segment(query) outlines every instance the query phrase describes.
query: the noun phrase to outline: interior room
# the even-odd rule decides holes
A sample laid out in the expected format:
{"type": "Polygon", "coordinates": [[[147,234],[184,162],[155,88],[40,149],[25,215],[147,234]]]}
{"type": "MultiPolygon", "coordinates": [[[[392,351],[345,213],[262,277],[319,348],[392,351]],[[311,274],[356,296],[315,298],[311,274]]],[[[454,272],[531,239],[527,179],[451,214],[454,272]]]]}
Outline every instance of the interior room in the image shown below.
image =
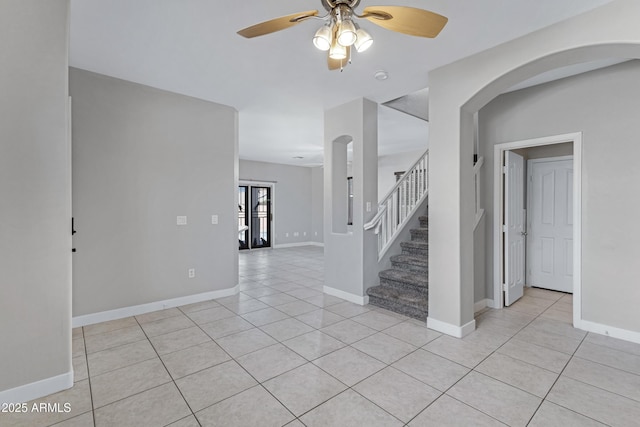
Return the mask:
{"type": "Polygon", "coordinates": [[[387,0],[387,6],[374,6],[365,0],[268,1],[224,4],[212,1],[4,0],[0,5],[1,100],[0,131],[0,367],[0,426],[224,426],[636,425],[640,414],[640,289],[632,267],[640,255],[640,200],[633,196],[640,173],[634,162],[640,152],[635,126],[640,109],[640,3],[633,0],[498,1],[387,0]]]}

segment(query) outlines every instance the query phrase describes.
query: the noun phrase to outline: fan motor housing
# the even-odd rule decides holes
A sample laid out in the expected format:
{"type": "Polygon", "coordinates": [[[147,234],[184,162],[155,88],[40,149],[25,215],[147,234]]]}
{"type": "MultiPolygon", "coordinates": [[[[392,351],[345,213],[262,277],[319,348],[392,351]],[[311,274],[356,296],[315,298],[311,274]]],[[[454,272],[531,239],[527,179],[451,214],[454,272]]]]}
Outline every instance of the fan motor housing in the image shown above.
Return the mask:
{"type": "Polygon", "coordinates": [[[356,8],[359,4],[361,0],[321,0],[321,2],[324,8],[329,12],[330,12],[336,7],[341,4],[342,4],[346,5],[352,9],[356,8]]]}

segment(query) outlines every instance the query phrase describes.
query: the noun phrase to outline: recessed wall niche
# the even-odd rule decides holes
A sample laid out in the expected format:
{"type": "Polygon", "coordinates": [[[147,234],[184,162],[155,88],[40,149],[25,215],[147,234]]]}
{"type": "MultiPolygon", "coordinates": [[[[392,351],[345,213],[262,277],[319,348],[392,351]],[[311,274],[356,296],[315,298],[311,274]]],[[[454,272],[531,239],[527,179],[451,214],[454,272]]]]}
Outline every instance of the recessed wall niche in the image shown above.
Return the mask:
{"type": "Polygon", "coordinates": [[[348,187],[347,183],[348,173],[348,153],[349,145],[352,145],[353,139],[350,135],[342,135],[332,140],[332,156],[331,160],[332,164],[332,177],[331,181],[333,198],[332,209],[332,232],[344,234],[348,232],[348,187]]]}

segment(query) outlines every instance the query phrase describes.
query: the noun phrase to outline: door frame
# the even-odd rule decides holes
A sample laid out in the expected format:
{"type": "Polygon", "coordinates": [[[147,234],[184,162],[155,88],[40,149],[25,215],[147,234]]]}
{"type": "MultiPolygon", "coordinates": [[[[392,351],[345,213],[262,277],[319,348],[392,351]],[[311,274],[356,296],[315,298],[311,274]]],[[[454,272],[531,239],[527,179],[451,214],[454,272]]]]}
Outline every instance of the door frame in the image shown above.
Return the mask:
{"type": "MultiPolygon", "coordinates": [[[[276,207],[275,198],[275,187],[276,182],[272,181],[268,181],[246,180],[240,179],[236,186],[236,191],[238,191],[237,188],[241,186],[256,187],[270,187],[271,199],[271,216],[270,220],[271,234],[271,238],[272,242],[270,246],[265,248],[251,248],[251,244],[248,250],[273,249],[275,244],[276,229],[275,224],[275,205],[276,207]]],[[[249,236],[250,232],[251,228],[249,228],[249,236]]],[[[250,223],[248,227],[251,227],[250,223]]]]}
{"type": "Polygon", "coordinates": [[[502,143],[494,145],[494,216],[493,232],[494,244],[494,265],[493,269],[494,275],[494,308],[502,309],[504,305],[503,284],[504,261],[503,256],[504,246],[502,236],[502,225],[504,221],[504,185],[502,177],[503,171],[502,165],[505,151],[516,149],[570,142],[573,142],[573,165],[574,169],[573,192],[573,215],[574,219],[573,238],[573,266],[574,270],[573,285],[573,326],[578,328],[582,320],[581,305],[581,245],[582,225],[581,218],[582,196],[581,192],[582,172],[582,132],[575,132],[566,134],[502,143]]]}
{"type": "MultiPolygon", "coordinates": [[[[571,160],[573,166],[573,155],[565,155],[563,156],[559,156],[544,158],[531,159],[527,160],[527,174],[526,178],[527,194],[526,207],[527,211],[526,226],[527,236],[531,236],[532,231],[529,212],[531,212],[532,198],[532,173],[534,164],[543,163],[547,163],[565,161],[571,160]]],[[[527,238],[525,258],[527,267],[530,263],[530,252],[529,247],[531,242],[527,238]]],[[[525,281],[530,282],[530,275],[528,267],[525,272],[525,281]]],[[[573,230],[573,224],[572,226],[572,232],[573,230]]]]}

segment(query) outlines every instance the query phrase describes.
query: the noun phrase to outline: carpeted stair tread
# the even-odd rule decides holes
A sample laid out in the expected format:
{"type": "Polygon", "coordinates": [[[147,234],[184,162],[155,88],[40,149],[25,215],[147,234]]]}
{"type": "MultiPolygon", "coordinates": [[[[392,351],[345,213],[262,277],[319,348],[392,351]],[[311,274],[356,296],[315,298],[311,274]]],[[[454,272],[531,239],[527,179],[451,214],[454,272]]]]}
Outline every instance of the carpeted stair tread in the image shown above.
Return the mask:
{"type": "Polygon", "coordinates": [[[401,254],[390,256],[391,268],[379,272],[380,285],[368,289],[369,303],[373,305],[424,321],[426,321],[428,313],[428,258],[429,252],[428,235],[428,215],[419,216],[420,227],[410,229],[410,241],[400,242],[401,254]]]}
{"type": "Polygon", "coordinates": [[[424,241],[416,240],[411,241],[400,242],[401,250],[402,254],[405,254],[425,257],[425,260],[428,256],[428,242],[424,241]]]}
{"type": "Polygon", "coordinates": [[[410,230],[411,237],[411,241],[419,241],[428,242],[428,228],[426,227],[421,227],[419,228],[415,228],[410,230]]]}
{"type": "Polygon", "coordinates": [[[427,268],[428,266],[428,259],[424,256],[415,255],[409,254],[398,254],[400,255],[395,255],[390,258],[392,263],[405,264],[427,268]]]}
{"type": "Polygon", "coordinates": [[[428,250],[429,245],[428,242],[420,241],[405,241],[400,243],[401,248],[424,250],[428,250]]]}
{"type": "Polygon", "coordinates": [[[394,288],[383,286],[377,286],[366,290],[369,297],[369,303],[398,313],[422,320],[426,320],[428,312],[428,298],[427,293],[407,290],[399,290],[394,288]]]}
{"type": "Polygon", "coordinates": [[[395,269],[387,269],[389,270],[384,270],[379,273],[380,279],[384,279],[389,280],[395,282],[402,282],[414,284],[416,286],[425,287],[425,291],[428,284],[428,276],[424,274],[416,273],[395,269]]]}

